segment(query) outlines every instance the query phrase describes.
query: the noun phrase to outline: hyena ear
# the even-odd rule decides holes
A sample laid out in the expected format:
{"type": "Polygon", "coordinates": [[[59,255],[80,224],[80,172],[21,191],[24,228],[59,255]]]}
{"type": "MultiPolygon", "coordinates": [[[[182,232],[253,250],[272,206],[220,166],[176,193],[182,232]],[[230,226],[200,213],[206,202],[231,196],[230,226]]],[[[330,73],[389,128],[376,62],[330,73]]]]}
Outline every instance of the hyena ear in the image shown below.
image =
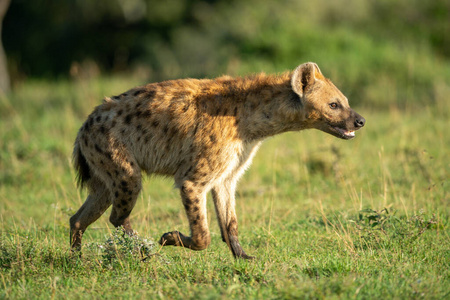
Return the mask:
{"type": "Polygon", "coordinates": [[[296,68],[292,75],[291,80],[291,84],[293,91],[302,97],[307,87],[313,84],[317,80],[323,78],[323,76],[317,64],[312,62],[308,62],[301,65],[296,68]]]}

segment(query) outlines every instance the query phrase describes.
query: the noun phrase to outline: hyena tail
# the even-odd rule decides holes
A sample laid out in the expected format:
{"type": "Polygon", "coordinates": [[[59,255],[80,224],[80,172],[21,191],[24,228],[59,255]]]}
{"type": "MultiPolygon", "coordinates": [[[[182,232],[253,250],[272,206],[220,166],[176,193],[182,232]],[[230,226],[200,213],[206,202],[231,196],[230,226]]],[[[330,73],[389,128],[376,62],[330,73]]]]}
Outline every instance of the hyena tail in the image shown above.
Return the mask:
{"type": "Polygon", "coordinates": [[[83,188],[88,180],[91,178],[91,171],[85,157],[80,149],[79,140],[77,139],[74,146],[73,157],[73,164],[75,169],[77,173],[77,183],[78,187],[83,188]]]}

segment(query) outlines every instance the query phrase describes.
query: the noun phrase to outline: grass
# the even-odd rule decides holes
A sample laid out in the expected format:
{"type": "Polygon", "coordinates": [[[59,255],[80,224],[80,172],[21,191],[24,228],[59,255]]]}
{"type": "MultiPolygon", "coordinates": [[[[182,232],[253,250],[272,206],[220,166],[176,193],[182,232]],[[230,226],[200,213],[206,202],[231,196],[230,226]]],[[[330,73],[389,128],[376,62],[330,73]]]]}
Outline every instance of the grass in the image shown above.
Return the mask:
{"type": "MultiPolygon", "coordinates": [[[[139,78],[129,77],[57,82],[27,81],[10,96],[0,99],[0,285],[0,298],[215,298],[316,298],[415,298],[442,299],[448,297],[450,284],[449,193],[448,125],[449,109],[448,101],[440,101],[420,109],[391,107],[383,110],[362,106],[356,109],[367,119],[367,126],[351,141],[342,141],[317,131],[284,134],[266,141],[238,187],[237,206],[241,242],[246,252],[257,257],[254,261],[235,260],[221,239],[211,200],[208,204],[212,243],[206,251],[197,252],[154,244],[164,232],[177,229],[188,233],[188,224],[177,192],[169,179],[153,178],[145,180],[143,192],[132,214],[132,220],[139,238],[125,238],[108,223],[108,212],[86,231],[82,259],[69,255],[68,219],[84,201],[87,192],[76,189],[70,161],[73,140],[83,120],[104,95],[114,95],[141,83],[139,78]]],[[[444,99],[446,86],[442,86],[440,99],[444,99]]]]}

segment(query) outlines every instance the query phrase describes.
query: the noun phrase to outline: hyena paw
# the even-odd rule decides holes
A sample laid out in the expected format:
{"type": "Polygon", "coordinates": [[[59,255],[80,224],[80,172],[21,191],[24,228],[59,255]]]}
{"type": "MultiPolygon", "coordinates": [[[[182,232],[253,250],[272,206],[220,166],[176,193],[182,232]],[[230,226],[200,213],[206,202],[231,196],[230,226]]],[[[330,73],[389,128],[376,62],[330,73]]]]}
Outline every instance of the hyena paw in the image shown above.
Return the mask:
{"type": "Polygon", "coordinates": [[[238,259],[254,260],[255,258],[255,256],[250,256],[244,253],[240,255],[236,255],[235,258],[238,259]]]}
{"type": "Polygon", "coordinates": [[[236,236],[230,236],[229,239],[230,239],[230,243],[231,249],[235,258],[245,259],[250,260],[254,259],[255,257],[247,255],[245,252],[242,248],[236,236]]]}
{"type": "Polygon", "coordinates": [[[163,234],[159,241],[159,244],[163,246],[167,246],[171,245],[176,246],[183,246],[182,240],[183,234],[177,231],[171,231],[173,232],[168,232],[163,234]]]}

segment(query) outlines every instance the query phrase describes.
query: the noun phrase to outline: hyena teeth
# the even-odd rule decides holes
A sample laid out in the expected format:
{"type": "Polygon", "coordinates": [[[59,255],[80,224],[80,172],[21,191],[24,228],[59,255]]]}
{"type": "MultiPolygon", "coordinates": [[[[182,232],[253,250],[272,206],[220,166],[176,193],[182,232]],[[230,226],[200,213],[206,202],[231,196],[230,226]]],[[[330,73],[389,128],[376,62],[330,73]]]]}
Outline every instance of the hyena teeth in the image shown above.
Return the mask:
{"type": "Polygon", "coordinates": [[[345,130],[341,128],[337,127],[334,127],[337,131],[343,135],[348,136],[354,137],[355,135],[355,131],[349,130],[345,130]]]}

